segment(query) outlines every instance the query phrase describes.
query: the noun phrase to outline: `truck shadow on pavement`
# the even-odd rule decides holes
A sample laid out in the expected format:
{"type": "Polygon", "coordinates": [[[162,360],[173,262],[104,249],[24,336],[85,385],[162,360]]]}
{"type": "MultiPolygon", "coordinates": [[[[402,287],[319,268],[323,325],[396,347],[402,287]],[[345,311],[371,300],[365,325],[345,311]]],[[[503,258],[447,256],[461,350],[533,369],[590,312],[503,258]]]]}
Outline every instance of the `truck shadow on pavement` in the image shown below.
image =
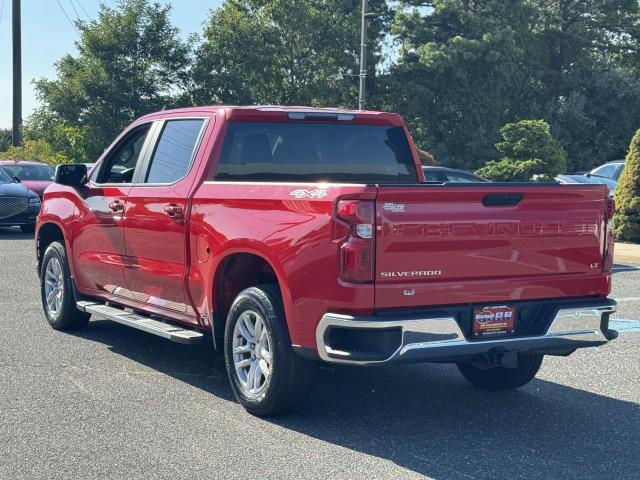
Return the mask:
{"type": "Polygon", "coordinates": [[[332,368],[324,372],[307,411],[297,417],[277,420],[279,424],[331,443],[386,459],[413,471],[438,479],[477,478],[495,479],[500,478],[635,478],[640,469],[638,432],[640,428],[640,409],[638,405],[543,380],[535,380],[525,388],[512,392],[485,392],[474,389],[463,380],[453,365],[431,365],[390,366],[377,372],[373,369],[332,368]]]}
{"type": "MultiPolygon", "coordinates": [[[[636,478],[640,467],[640,405],[538,379],[516,392],[497,393],[477,391],[464,381],[454,366],[431,364],[363,368],[340,366],[321,366],[309,400],[300,411],[286,417],[263,420],[246,415],[238,404],[237,415],[244,415],[248,424],[257,425],[266,421],[337,446],[383,459],[420,474],[439,479],[485,478],[489,479],[510,478],[636,478]]],[[[89,328],[74,335],[108,345],[113,352],[228,401],[235,401],[227,381],[222,355],[214,353],[210,343],[196,346],[182,346],[106,321],[92,321],[89,328]]],[[[318,459],[328,462],[327,470],[331,471],[331,459],[318,451],[318,459]]],[[[354,463],[353,477],[366,473],[354,463]]],[[[376,472],[369,472],[370,478],[377,478],[376,472]]],[[[350,475],[341,470],[339,476],[350,475]]]]}

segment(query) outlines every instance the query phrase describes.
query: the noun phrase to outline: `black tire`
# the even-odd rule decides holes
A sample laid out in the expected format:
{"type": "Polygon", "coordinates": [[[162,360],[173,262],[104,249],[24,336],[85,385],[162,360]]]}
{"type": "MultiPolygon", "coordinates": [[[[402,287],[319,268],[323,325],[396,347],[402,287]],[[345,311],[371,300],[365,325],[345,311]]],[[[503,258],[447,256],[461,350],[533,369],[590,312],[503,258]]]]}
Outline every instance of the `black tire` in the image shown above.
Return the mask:
{"type": "Polygon", "coordinates": [[[518,353],[518,363],[516,368],[506,368],[502,366],[498,366],[491,368],[479,366],[472,363],[459,363],[457,366],[462,375],[475,387],[487,390],[502,391],[515,389],[523,386],[531,381],[540,369],[544,356],[540,354],[530,354],[518,353]]]}
{"type": "Polygon", "coordinates": [[[22,232],[26,234],[31,233],[32,235],[35,231],[35,225],[21,225],[20,228],[22,232]]]}
{"type": "MultiPolygon", "coordinates": [[[[302,404],[309,394],[313,381],[315,367],[314,363],[297,355],[292,348],[279,289],[272,285],[261,285],[244,289],[235,299],[228,314],[224,339],[225,361],[228,376],[235,397],[248,412],[257,416],[273,416],[288,413],[302,404]],[[249,392],[246,385],[243,385],[234,365],[234,354],[233,349],[235,328],[242,314],[259,313],[270,342],[270,362],[269,375],[263,375],[265,380],[261,390],[254,393],[249,392]]],[[[253,353],[246,352],[242,354],[251,356],[246,360],[255,361],[253,353]]]]}
{"type": "Polygon", "coordinates": [[[57,330],[73,330],[82,328],[86,326],[91,315],[80,311],[76,308],[75,299],[67,258],[66,251],[63,245],[58,242],[54,242],[49,245],[44,254],[41,267],[40,278],[41,299],[46,318],[50,326],[57,330]],[[57,284],[61,286],[61,293],[59,301],[59,307],[54,311],[48,306],[46,297],[47,283],[47,269],[50,263],[57,261],[62,270],[62,279],[57,284]]]}

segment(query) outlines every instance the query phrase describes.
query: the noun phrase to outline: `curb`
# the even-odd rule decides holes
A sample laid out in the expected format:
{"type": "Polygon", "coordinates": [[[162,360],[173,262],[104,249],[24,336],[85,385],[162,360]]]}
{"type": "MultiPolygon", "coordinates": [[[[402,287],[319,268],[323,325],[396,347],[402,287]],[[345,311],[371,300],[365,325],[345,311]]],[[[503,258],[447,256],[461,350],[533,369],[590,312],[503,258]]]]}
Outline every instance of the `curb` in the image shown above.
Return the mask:
{"type": "Polygon", "coordinates": [[[640,245],[636,244],[628,243],[620,243],[616,242],[614,249],[614,262],[619,262],[636,264],[640,264],[640,245]]]}
{"type": "Polygon", "coordinates": [[[614,255],[614,263],[616,263],[633,264],[640,265],[640,257],[621,255],[614,255]]]}

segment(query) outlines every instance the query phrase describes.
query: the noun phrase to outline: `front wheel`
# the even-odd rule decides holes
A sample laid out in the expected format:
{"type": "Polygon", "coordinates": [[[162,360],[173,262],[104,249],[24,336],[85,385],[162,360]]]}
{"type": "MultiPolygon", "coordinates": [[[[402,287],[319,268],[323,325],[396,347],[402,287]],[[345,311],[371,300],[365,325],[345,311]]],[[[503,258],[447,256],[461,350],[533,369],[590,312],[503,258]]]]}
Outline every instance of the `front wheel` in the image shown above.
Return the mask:
{"type": "Polygon", "coordinates": [[[313,380],[314,368],[313,363],[298,356],[292,348],[279,290],[270,284],[244,289],[236,298],[228,314],[224,340],[226,368],[235,397],[249,413],[259,416],[269,416],[286,413],[296,408],[307,398],[313,380]]]}
{"type": "Polygon", "coordinates": [[[510,390],[518,388],[528,383],[534,378],[541,366],[544,355],[538,354],[533,354],[519,353],[516,368],[507,368],[503,366],[488,366],[483,364],[469,363],[458,363],[457,366],[462,375],[475,387],[488,390],[510,390]]]}
{"type": "Polygon", "coordinates": [[[63,245],[58,242],[54,242],[49,245],[44,254],[40,271],[42,305],[48,322],[54,329],[63,330],[79,329],[87,325],[90,315],[77,309],[71,282],[72,282],[65,249],[63,245]]]}

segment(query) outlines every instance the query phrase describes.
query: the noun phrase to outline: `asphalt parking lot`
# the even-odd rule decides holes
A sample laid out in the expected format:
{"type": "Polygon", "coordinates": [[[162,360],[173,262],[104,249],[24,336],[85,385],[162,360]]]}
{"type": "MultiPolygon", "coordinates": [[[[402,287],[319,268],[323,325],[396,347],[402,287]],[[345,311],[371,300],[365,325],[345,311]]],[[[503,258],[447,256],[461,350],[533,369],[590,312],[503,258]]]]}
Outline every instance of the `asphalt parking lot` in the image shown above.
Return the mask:
{"type": "Polygon", "coordinates": [[[637,479],[640,471],[640,327],[640,268],[617,265],[613,297],[621,299],[616,319],[622,332],[619,339],[604,347],[579,351],[569,358],[546,358],[538,378],[515,393],[481,393],[467,384],[452,365],[417,365],[376,368],[324,367],[320,371],[309,401],[301,412],[282,419],[263,420],[250,416],[234,401],[219,356],[214,355],[208,345],[182,346],[107,321],[93,320],[86,330],[71,334],[51,330],[41,312],[33,254],[33,240],[15,230],[0,228],[0,479],[148,479],[152,478],[345,479],[429,478],[438,479],[637,479]]]}

